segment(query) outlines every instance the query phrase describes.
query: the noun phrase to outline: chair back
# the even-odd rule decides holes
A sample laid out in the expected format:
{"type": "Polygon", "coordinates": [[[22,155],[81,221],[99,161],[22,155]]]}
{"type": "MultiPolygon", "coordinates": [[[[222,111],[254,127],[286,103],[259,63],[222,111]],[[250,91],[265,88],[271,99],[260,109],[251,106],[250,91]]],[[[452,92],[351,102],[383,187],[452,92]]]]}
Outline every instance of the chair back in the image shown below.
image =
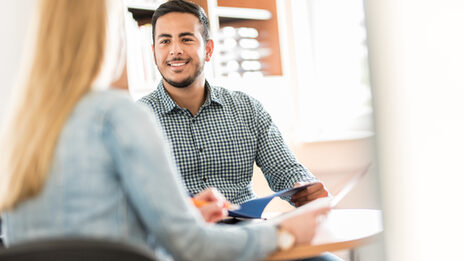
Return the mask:
{"type": "Polygon", "coordinates": [[[3,248],[4,246],[3,240],[2,227],[2,221],[0,216],[0,248],[3,248]]]}
{"type": "Polygon", "coordinates": [[[0,260],[5,261],[27,261],[64,260],[75,261],[79,260],[94,261],[103,261],[107,260],[116,261],[154,261],[154,254],[147,250],[123,243],[98,239],[74,238],[68,239],[60,239],[40,240],[27,242],[0,249],[0,260]]]}

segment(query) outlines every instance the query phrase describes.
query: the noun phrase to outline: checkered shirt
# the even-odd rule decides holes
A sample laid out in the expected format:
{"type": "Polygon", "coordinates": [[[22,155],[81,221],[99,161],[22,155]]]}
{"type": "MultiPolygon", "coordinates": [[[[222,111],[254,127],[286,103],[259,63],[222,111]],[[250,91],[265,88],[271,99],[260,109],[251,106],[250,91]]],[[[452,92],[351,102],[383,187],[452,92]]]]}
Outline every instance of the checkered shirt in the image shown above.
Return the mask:
{"type": "Polygon", "coordinates": [[[258,101],[241,92],[228,90],[224,88],[211,86],[206,82],[207,98],[197,114],[193,115],[186,109],[180,107],[172,100],[165,90],[161,82],[155,91],[137,101],[146,105],[157,116],[171,144],[175,160],[189,193],[195,194],[209,187],[216,187],[230,202],[239,204],[256,197],[252,189],[252,179],[254,162],[260,167],[272,190],[277,191],[292,187],[297,181],[312,181],[316,179],[305,167],[298,162],[285,143],[278,129],[272,121],[270,116],[258,101]]]}

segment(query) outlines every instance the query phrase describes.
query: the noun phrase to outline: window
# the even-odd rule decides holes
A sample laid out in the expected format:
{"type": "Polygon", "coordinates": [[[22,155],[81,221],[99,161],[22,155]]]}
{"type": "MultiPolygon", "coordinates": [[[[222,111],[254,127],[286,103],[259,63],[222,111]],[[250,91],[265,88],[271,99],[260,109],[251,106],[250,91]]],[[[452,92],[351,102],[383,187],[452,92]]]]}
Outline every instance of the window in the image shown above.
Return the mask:
{"type": "Polygon", "coordinates": [[[362,0],[306,0],[302,1],[292,1],[291,5],[295,52],[296,74],[298,85],[298,131],[298,136],[301,141],[313,141],[347,139],[357,138],[372,135],[372,118],[371,95],[368,76],[366,33],[364,18],[364,9],[362,0]]]}

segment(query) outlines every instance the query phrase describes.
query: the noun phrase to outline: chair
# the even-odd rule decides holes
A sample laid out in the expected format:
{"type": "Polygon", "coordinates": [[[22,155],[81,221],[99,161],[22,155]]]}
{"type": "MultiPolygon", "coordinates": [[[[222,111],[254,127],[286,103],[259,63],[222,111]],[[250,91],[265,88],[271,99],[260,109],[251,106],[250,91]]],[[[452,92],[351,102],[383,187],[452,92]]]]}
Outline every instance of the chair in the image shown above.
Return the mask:
{"type": "Polygon", "coordinates": [[[154,255],[150,251],[123,243],[98,239],[73,238],[67,239],[56,239],[32,241],[19,244],[6,248],[0,250],[0,260],[5,261],[33,261],[64,260],[75,261],[79,260],[94,261],[110,260],[113,261],[154,261],[154,255]]]}
{"type": "Polygon", "coordinates": [[[2,221],[0,216],[0,248],[3,248],[4,247],[3,240],[3,236],[1,226],[2,228],[2,221]]]}

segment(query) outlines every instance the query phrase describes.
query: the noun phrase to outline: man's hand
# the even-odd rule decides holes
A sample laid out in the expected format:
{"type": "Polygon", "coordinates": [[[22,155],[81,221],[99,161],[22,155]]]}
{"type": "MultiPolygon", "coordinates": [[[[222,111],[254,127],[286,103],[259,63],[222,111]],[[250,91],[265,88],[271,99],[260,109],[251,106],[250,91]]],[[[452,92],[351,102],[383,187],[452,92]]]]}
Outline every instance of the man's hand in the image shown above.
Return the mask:
{"type": "MultiPolygon", "coordinates": [[[[325,187],[323,183],[318,181],[319,182],[314,182],[313,185],[308,186],[307,188],[294,194],[291,199],[291,202],[295,204],[296,207],[299,207],[305,204],[318,198],[327,197],[329,194],[328,190],[325,187]]],[[[295,183],[294,187],[298,187],[308,183],[310,182],[298,182],[296,183],[295,183]]]]}
{"type": "Polygon", "coordinates": [[[211,223],[215,223],[227,217],[228,213],[226,206],[227,201],[223,195],[218,191],[214,188],[209,188],[197,194],[193,197],[199,202],[204,202],[207,204],[202,204],[197,207],[201,213],[205,221],[211,223]]]}

